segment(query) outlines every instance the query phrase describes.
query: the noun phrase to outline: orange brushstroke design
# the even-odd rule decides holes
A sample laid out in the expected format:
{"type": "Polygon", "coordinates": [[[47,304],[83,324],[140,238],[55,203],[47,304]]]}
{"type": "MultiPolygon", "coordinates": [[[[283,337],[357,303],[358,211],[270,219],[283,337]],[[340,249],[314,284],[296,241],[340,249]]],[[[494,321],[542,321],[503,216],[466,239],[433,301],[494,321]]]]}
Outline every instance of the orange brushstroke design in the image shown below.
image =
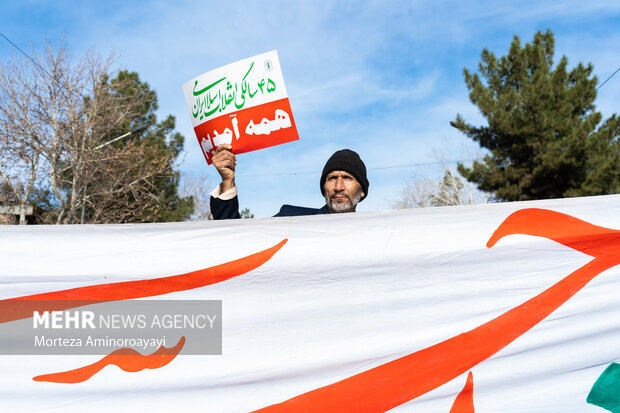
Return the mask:
{"type": "Polygon", "coordinates": [[[294,412],[308,412],[373,413],[384,412],[420,396],[456,378],[504,348],[540,322],[579,291],[598,274],[620,263],[620,231],[596,226],[565,214],[543,209],[524,209],[511,214],[491,236],[487,246],[492,247],[502,237],[513,234],[523,234],[545,237],[582,252],[595,258],[537,296],[478,327],[429,347],[326,386],[310,391],[278,404],[266,407],[256,411],[265,413],[294,412]]]}
{"type": "Polygon", "coordinates": [[[109,365],[115,365],[127,372],[138,372],[145,369],[155,369],[160,368],[168,364],[179,354],[185,343],[185,337],[181,337],[179,341],[174,347],[168,348],[161,346],[155,353],[148,355],[143,355],[136,351],[130,348],[122,348],[114,351],[100,360],[92,364],[76,369],[68,371],[37,376],[33,378],[34,381],[43,382],[68,383],[80,383],[89,379],[105,367],[109,365]]]}
{"type": "MultiPolygon", "coordinates": [[[[260,266],[269,260],[288,240],[285,239],[276,245],[265,250],[231,262],[184,274],[153,279],[102,284],[0,300],[0,323],[13,321],[32,317],[34,311],[60,311],[100,302],[124,300],[149,297],[193,289],[221,282],[246,273],[260,266]]],[[[143,355],[130,348],[118,349],[94,364],[69,371],[38,376],[33,378],[34,381],[41,381],[63,383],[79,383],[87,380],[109,364],[113,364],[128,372],[137,372],[146,368],[153,369],[163,367],[172,361],[184,346],[185,338],[183,336],[177,345],[169,349],[162,346],[152,355],[143,355]]]]}
{"type": "Polygon", "coordinates": [[[473,398],[474,385],[472,372],[469,372],[464,388],[460,392],[450,410],[450,413],[475,413],[474,403],[473,398]]]}
{"type": "Polygon", "coordinates": [[[288,240],[285,239],[276,245],[265,250],[234,261],[180,275],[151,279],[103,284],[82,287],[8,299],[0,300],[0,323],[23,319],[32,317],[34,311],[58,311],[101,302],[133,299],[156,296],[175,292],[193,289],[221,282],[246,273],[260,266],[269,260],[288,240]],[[38,304],[36,300],[46,300],[44,304],[38,304]]]}

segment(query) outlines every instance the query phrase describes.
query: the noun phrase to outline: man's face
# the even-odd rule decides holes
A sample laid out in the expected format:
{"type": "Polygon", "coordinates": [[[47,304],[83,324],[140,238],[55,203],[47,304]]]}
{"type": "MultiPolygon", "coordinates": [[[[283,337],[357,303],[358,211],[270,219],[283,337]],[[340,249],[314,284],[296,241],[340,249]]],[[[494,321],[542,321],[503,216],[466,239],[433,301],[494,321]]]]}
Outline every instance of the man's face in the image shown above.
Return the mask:
{"type": "Polygon", "coordinates": [[[365,194],[362,191],[360,183],[356,180],[354,176],[347,172],[343,171],[332,171],[327,175],[324,187],[326,201],[328,208],[332,213],[349,212],[354,212],[357,204],[365,194]]]}

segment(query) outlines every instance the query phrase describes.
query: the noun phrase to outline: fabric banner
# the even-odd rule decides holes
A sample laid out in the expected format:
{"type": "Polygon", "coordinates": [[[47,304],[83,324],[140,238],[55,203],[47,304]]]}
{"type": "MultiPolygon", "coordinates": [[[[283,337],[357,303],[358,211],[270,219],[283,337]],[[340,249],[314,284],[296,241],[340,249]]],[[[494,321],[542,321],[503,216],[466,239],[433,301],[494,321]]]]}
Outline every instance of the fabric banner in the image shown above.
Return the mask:
{"type": "Polygon", "coordinates": [[[232,146],[232,152],[238,154],[281,144],[299,139],[287,94],[277,52],[276,50],[236,62],[206,73],[188,82],[183,85],[184,95],[196,136],[208,164],[212,163],[211,158],[220,144],[228,144],[232,146]]]}
{"type": "MultiPolygon", "coordinates": [[[[620,412],[620,195],[597,197],[320,216],[170,224],[0,227],[0,322],[5,326],[21,322],[43,324],[43,317],[34,318],[29,302],[58,302],[55,310],[64,312],[113,304],[161,301],[161,309],[174,310],[184,301],[210,300],[221,314],[221,353],[183,353],[193,336],[169,337],[155,349],[120,347],[108,354],[0,355],[0,406],[3,411],[111,411],[306,412],[587,412],[620,412]],[[78,300],[92,300],[87,308],[78,300]]],[[[4,333],[2,343],[14,339],[4,333]]]]}

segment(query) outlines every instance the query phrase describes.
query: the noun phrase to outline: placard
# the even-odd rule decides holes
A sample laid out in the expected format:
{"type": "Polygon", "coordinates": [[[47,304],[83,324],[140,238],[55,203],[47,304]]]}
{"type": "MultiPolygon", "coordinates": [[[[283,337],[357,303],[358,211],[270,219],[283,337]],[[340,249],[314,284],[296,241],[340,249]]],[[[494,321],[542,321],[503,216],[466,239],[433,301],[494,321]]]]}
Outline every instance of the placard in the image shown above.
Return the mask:
{"type": "Polygon", "coordinates": [[[218,145],[226,143],[232,145],[232,152],[236,154],[252,151],[293,141],[299,139],[287,94],[277,52],[275,50],[230,64],[206,73],[184,84],[183,89],[193,127],[201,149],[208,164],[212,164],[212,159],[218,145]]]}

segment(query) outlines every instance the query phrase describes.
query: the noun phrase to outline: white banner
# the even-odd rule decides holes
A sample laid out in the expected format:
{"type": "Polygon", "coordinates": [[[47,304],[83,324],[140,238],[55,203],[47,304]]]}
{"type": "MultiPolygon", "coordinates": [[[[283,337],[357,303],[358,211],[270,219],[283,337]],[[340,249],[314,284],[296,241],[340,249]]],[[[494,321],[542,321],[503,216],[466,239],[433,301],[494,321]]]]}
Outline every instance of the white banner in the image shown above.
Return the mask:
{"type": "Polygon", "coordinates": [[[10,324],[33,316],[14,299],[61,300],[71,309],[71,300],[163,300],[222,300],[222,355],[183,355],[184,340],[167,341],[153,356],[137,347],[105,356],[89,355],[20,356],[0,354],[0,406],[3,411],[86,411],[331,412],[591,412],[618,411],[620,388],[620,247],[620,195],[599,197],[307,217],[173,224],[0,227],[0,322],[10,324]]]}

